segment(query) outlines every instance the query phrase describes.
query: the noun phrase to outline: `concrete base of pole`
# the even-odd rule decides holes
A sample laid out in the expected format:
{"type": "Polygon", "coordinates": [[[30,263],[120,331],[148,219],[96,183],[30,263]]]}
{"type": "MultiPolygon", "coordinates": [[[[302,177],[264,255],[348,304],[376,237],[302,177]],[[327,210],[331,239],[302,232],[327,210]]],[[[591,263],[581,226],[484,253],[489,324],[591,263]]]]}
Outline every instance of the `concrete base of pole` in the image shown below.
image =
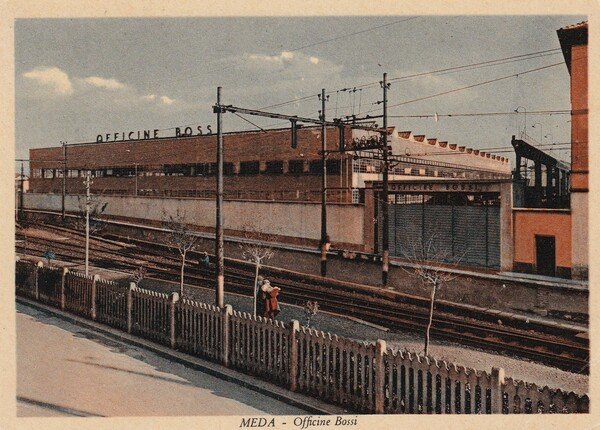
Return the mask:
{"type": "Polygon", "coordinates": [[[224,275],[219,275],[217,278],[217,282],[216,303],[217,307],[222,308],[223,308],[224,304],[224,275]]]}

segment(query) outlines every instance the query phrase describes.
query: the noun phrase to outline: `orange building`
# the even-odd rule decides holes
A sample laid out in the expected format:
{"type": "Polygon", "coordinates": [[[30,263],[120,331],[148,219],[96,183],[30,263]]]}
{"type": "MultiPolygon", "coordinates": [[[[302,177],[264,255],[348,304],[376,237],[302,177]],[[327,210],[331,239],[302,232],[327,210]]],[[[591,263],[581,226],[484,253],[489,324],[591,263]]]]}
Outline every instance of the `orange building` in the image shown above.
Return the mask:
{"type": "Polygon", "coordinates": [[[571,121],[571,160],[569,209],[549,208],[513,208],[514,263],[513,270],[520,272],[535,273],[543,275],[584,280],[588,279],[588,190],[588,81],[587,60],[588,26],[587,21],[558,29],[557,33],[570,77],[571,121]]]}
{"type": "Polygon", "coordinates": [[[588,194],[589,190],[588,185],[588,68],[588,22],[583,22],[574,25],[568,26],[557,31],[563,53],[571,79],[571,186],[571,206],[572,228],[571,232],[572,242],[572,277],[576,279],[588,279],[588,230],[589,215],[588,194]]]}

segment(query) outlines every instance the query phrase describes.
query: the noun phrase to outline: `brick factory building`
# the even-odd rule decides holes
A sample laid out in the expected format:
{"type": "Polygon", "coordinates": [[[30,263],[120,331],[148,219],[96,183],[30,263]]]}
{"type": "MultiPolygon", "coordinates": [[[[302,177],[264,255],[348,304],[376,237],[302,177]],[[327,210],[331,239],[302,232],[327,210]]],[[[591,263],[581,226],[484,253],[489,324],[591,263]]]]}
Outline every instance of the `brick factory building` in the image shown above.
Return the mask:
{"type": "MultiPolygon", "coordinates": [[[[213,197],[216,185],[216,134],[171,138],[157,138],[71,145],[30,150],[31,191],[35,193],[62,193],[63,169],[66,163],[66,190],[70,195],[84,192],[83,177],[85,171],[91,170],[94,177],[92,192],[106,194],[178,197],[213,197]]],[[[321,127],[304,127],[298,130],[298,148],[290,148],[290,129],[279,129],[225,133],[224,138],[224,197],[228,199],[306,201],[319,201],[321,194],[321,127]]],[[[393,162],[389,180],[417,180],[421,178],[451,178],[474,179],[510,177],[510,167],[507,158],[442,141],[391,129],[389,141],[393,162]]],[[[380,179],[381,163],[374,151],[353,151],[344,153],[330,153],[327,161],[328,199],[333,202],[360,203],[364,198],[365,182],[380,179]]],[[[343,134],[346,146],[372,138],[375,133],[352,129],[348,126],[343,134]]],[[[340,135],[335,127],[327,131],[327,148],[332,151],[338,148],[340,135]]]]}

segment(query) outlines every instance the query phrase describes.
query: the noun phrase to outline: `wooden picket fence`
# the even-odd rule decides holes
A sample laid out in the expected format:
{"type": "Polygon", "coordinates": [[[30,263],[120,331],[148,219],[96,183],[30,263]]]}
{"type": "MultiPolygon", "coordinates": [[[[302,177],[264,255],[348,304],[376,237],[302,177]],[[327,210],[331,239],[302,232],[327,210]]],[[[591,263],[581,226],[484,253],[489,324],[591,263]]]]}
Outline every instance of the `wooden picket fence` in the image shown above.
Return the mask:
{"type": "Polygon", "coordinates": [[[207,359],[340,406],[353,412],[398,414],[589,413],[589,396],[542,387],[505,376],[502,369],[494,368],[488,373],[404,351],[387,348],[385,341],[361,342],[301,326],[297,321],[286,323],[235,311],[228,304],[223,308],[178,297],[177,293],[165,294],[139,288],[132,283],[128,287],[72,271],[17,260],[16,267],[16,293],[128,332],[198,357],[207,359]]]}
{"type": "Polygon", "coordinates": [[[128,324],[128,290],[114,282],[100,279],[96,281],[96,305],[96,317],[98,321],[103,323],[123,330],[127,330],[128,324]]]}

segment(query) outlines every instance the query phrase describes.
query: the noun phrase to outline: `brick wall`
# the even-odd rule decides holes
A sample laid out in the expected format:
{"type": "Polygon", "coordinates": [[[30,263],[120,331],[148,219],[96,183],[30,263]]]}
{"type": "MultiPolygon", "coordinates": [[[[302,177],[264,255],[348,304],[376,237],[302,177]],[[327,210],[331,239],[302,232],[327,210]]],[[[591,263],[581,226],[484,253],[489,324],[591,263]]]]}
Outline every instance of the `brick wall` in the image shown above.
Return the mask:
{"type": "MultiPolygon", "coordinates": [[[[231,198],[251,192],[264,191],[261,198],[270,198],[268,192],[272,192],[273,198],[301,198],[308,190],[309,200],[318,199],[318,192],[321,188],[320,175],[306,173],[310,161],[320,160],[321,130],[318,126],[298,130],[298,148],[291,148],[289,129],[260,132],[231,133],[224,136],[224,163],[233,163],[231,175],[226,175],[224,179],[225,194],[231,198]],[[289,160],[305,160],[304,173],[269,174],[265,172],[266,162],[274,160],[283,161],[285,171],[289,160]],[[240,164],[247,161],[260,161],[261,173],[253,175],[239,175],[240,164]]],[[[66,148],[67,170],[78,170],[116,168],[138,168],[137,190],[155,190],[156,194],[163,195],[167,191],[215,190],[216,186],[215,176],[146,176],[145,171],[160,171],[164,165],[214,163],[216,159],[216,135],[179,138],[167,138],[71,146],[66,148]]],[[[57,169],[56,177],[62,173],[63,147],[30,149],[31,169],[57,169]]],[[[124,177],[95,177],[91,190],[98,192],[109,190],[134,194],[136,181],[134,176],[124,177]]],[[[62,192],[62,177],[48,178],[33,177],[31,183],[33,192],[62,192]]],[[[351,173],[347,166],[350,161],[347,155],[342,163],[342,174],[329,175],[329,186],[347,188],[349,183],[347,175],[351,173]]],[[[83,177],[67,177],[67,192],[84,192],[83,177]]],[[[328,149],[338,148],[339,135],[336,129],[330,128],[327,134],[328,149]]],[[[341,159],[340,154],[331,154],[328,159],[341,159]]],[[[345,140],[350,141],[351,133],[347,132],[345,140]]]]}

